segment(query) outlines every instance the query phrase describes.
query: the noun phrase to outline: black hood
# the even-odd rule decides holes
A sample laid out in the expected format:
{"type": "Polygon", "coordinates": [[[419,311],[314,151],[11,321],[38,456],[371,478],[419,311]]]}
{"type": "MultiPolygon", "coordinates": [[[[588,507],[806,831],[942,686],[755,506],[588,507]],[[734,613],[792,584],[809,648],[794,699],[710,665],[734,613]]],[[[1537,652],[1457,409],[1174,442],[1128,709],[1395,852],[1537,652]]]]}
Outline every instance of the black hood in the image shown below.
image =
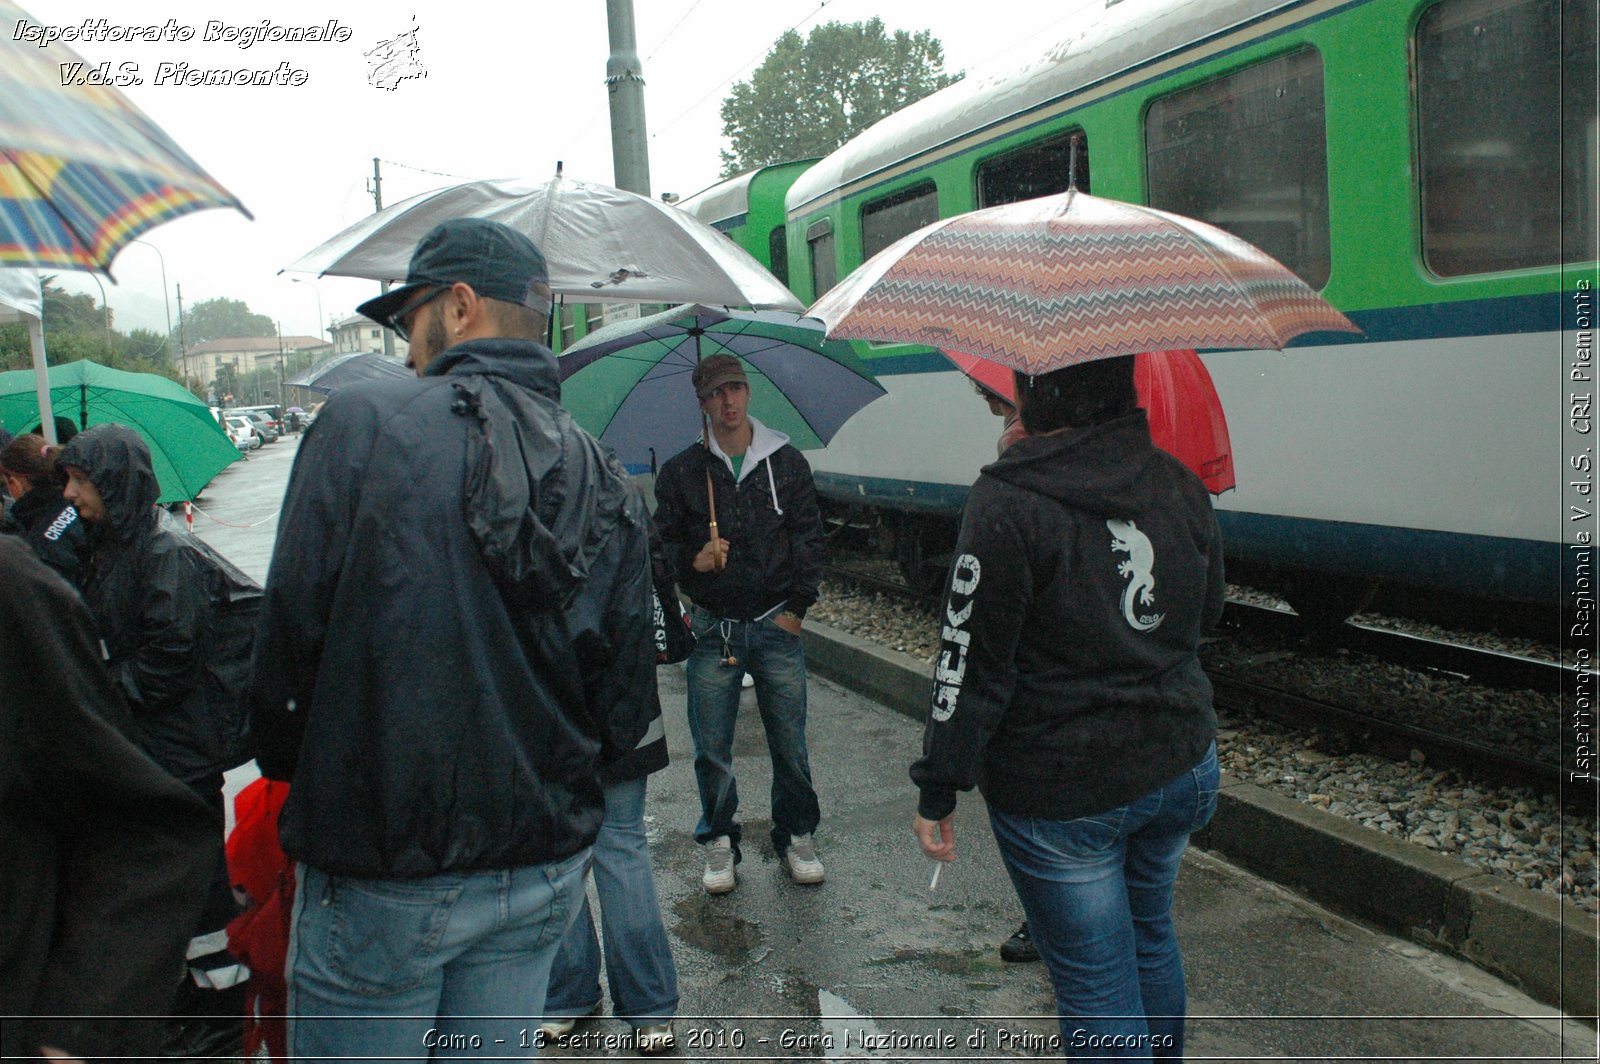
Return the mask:
{"type": "Polygon", "coordinates": [[[577,428],[559,402],[559,377],[555,356],[544,346],[525,340],[491,339],[469,341],[445,351],[427,370],[425,376],[447,375],[457,396],[451,410],[475,421],[481,431],[468,434],[465,517],[488,565],[505,593],[527,609],[551,609],[563,603],[585,580],[628,503],[627,475],[602,445],[577,428]]]}
{"type": "Polygon", "coordinates": [[[117,424],[101,424],[79,433],[60,452],[57,465],[82,469],[100,495],[106,509],[105,530],[117,539],[128,539],[154,514],[153,507],[160,495],[160,487],[153,471],[151,453],[144,439],[133,429],[117,424]]]}
{"type": "Polygon", "coordinates": [[[1140,409],[1131,414],[1089,428],[1068,430],[1059,434],[1026,437],[1011,445],[997,461],[983,468],[982,473],[1097,515],[1118,516],[1133,511],[1135,501],[1141,499],[1140,484],[1149,484],[1145,474],[1150,465],[1164,460],[1152,443],[1146,413],[1140,409]]]}

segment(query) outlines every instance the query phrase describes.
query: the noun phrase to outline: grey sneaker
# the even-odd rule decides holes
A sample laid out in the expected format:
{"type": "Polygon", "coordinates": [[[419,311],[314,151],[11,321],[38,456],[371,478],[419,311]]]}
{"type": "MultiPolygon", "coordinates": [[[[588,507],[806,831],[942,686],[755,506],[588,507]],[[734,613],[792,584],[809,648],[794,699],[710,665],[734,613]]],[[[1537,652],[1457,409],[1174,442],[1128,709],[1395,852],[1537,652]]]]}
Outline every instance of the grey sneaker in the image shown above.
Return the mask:
{"type": "Polygon", "coordinates": [[[706,864],[701,883],[708,894],[720,894],[732,891],[736,884],[732,846],[730,836],[723,835],[705,845],[706,864]]]}
{"type": "Polygon", "coordinates": [[[825,869],[817,857],[812,836],[808,834],[791,836],[788,847],[784,854],[784,861],[791,877],[797,884],[819,884],[825,881],[825,869]]]}

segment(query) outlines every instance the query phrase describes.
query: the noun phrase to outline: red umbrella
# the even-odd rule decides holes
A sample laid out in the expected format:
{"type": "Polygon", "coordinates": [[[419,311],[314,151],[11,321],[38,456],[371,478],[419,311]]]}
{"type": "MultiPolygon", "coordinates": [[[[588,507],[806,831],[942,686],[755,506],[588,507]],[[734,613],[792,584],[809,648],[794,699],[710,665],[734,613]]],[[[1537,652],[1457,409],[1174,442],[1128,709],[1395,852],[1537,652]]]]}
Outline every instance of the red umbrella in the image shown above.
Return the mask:
{"type": "MultiPolygon", "coordinates": [[[[1207,369],[1193,349],[1177,349],[1137,354],[1135,358],[1135,384],[1140,406],[1147,411],[1154,443],[1181,460],[1216,495],[1236,486],[1225,416],[1207,369]]],[[[987,359],[948,350],[946,354],[968,378],[1015,406],[1013,370],[987,359]]]]}

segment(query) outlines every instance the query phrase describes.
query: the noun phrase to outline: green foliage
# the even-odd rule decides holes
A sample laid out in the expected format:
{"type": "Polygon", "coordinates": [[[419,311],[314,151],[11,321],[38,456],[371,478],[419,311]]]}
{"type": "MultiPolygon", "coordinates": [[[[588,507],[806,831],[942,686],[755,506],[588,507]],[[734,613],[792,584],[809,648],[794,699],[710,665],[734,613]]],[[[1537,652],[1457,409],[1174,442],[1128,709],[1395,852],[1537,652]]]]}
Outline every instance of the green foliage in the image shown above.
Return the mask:
{"type": "Polygon", "coordinates": [[[961,77],[944,73],[942,44],[926,30],[913,34],[899,29],[890,38],[880,18],[861,23],[829,22],[813,28],[804,42],[793,29],[782,34],[749,81],[736,83],[722,105],[723,131],[733,149],[721,151],[724,178],[766,165],[825,155],[873,123],[961,77]]]}
{"type": "MultiPolygon", "coordinates": [[[[167,340],[160,333],[138,328],[127,335],[113,328],[108,331],[104,307],[91,296],[83,294],[74,295],[51,283],[54,277],[43,277],[43,327],[47,357],[50,365],[60,365],[83,359],[126,371],[158,374],[177,380],[179,376],[169,359],[167,340]]],[[[32,368],[32,356],[29,330],[24,322],[0,326],[0,371],[32,368]]]]}
{"type": "Polygon", "coordinates": [[[251,312],[244,301],[220,298],[197,302],[185,311],[182,326],[184,343],[191,347],[216,339],[242,337],[267,337],[277,334],[273,320],[266,315],[251,312]]]}

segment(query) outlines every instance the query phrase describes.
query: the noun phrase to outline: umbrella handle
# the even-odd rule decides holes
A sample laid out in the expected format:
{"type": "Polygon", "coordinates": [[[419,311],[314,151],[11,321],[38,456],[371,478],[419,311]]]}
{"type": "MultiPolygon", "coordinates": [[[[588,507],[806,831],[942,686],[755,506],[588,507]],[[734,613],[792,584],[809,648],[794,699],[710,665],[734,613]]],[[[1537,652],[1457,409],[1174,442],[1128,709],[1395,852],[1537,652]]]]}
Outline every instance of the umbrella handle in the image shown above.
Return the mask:
{"type": "Polygon", "coordinates": [[[726,566],[720,549],[720,540],[715,507],[714,488],[710,468],[706,467],[706,480],[708,496],[709,526],[710,539],[713,547],[713,571],[720,572],[726,566]]]}

